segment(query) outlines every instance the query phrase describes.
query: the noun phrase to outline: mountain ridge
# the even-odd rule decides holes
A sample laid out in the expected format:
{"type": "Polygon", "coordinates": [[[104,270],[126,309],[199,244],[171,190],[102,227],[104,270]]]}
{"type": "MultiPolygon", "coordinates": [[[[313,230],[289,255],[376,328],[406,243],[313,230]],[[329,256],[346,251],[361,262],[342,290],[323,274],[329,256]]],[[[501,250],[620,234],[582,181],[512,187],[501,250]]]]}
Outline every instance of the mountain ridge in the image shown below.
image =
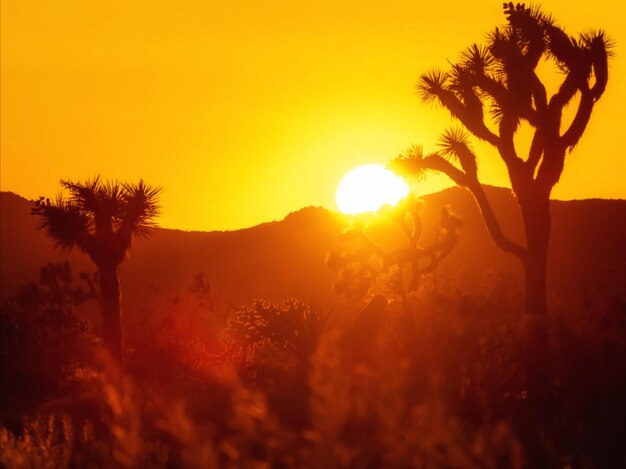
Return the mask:
{"type": "MultiPolygon", "coordinates": [[[[340,211],[332,209],[319,205],[308,205],[289,212],[282,218],[273,220],[264,221],[255,225],[233,229],[219,230],[220,229],[202,230],[187,230],[179,228],[161,226],[157,226],[158,229],[174,231],[184,233],[228,233],[251,229],[265,225],[284,221],[288,218],[301,213],[309,211],[327,212],[335,215],[349,217],[349,215],[344,215],[340,211]]],[[[611,198],[592,197],[588,198],[560,199],[551,199],[551,203],[570,202],[584,202],[607,201],[626,201],[626,198],[611,198]]],[[[453,186],[440,191],[429,193],[419,197],[425,199],[465,190],[457,186],[453,186]]],[[[1,197],[14,197],[26,203],[31,204],[31,200],[13,191],[0,191],[1,197]]],[[[505,193],[512,193],[511,189],[506,187],[484,184],[485,190],[492,193],[498,191],[505,193]]]]}
{"type": "MultiPolygon", "coordinates": [[[[262,298],[277,302],[293,296],[322,308],[329,308],[339,300],[332,287],[336,275],[324,265],[327,252],[343,252],[347,247],[339,238],[350,217],[322,207],[309,206],[289,213],[285,218],[233,231],[188,231],[158,227],[149,239],[136,242],[120,269],[125,309],[148,311],[169,303],[189,290],[195,275],[202,273],[211,286],[216,308],[230,308],[262,298]]],[[[550,284],[557,297],[562,297],[569,289],[579,293],[608,291],[614,296],[625,297],[619,282],[626,284],[626,251],[622,240],[626,238],[626,201],[619,199],[584,199],[571,201],[553,201],[551,208],[553,219],[550,284]]],[[[437,274],[454,278],[457,289],[468,292],[476,291],[486,278],[494,275],[512,278],[519,286],[521,269],[517,259],[500,251],[490,238],[471,194],[462,189],[454,187],[422,197],[426,203],[423,213],[425,239],[434,236],[442,207],[448,205],[465,220],[459,243],[437,274]]],[[[85,255],[76,252],[62,253],[54,251],[52,242],[37,227],[37,219],[30,215],[30,202],[14,193],[0,192],[0,296],[10,296],[21,285],[37,279],[39,268],[47,263],[68,259],[75,272],[96,270],[85,255]]],[[[504,232],[517,242],[524,242],[522,224],[515,201],[509,189],[488,186],[487,191],[494,210],[501,219],[504,232]]]]}

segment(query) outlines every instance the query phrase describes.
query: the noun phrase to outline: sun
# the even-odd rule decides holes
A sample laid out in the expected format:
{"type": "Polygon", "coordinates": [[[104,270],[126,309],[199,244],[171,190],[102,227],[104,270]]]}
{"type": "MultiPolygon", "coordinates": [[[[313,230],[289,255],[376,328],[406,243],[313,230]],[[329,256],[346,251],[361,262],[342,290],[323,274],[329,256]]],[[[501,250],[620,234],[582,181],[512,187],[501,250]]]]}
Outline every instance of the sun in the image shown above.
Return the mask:
{"type": "Polygon", "coordinates": [[[340,211],[346,214],[353,214],[376,211],[385,204],[394,205],[409,193],[409,187],[403,179],[381,165],[375,164],[368,164],[357,167],[346,174],[341,181],[336,192],[336,202],[340,211]]]}

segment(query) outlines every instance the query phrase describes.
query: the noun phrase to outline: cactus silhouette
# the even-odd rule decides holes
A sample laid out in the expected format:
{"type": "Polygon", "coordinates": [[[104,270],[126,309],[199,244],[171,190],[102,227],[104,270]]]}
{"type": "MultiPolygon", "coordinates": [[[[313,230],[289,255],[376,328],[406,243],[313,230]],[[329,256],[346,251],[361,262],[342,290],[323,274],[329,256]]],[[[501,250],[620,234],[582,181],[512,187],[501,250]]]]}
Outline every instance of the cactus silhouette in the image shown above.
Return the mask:
{"type": "Polygon", "coordinates": [[[368,225],[357,219],[341,236],[347,241],[358,239],[362,247],[340,255],[332,253],[327,257],[327,264],[330,268],[339,272],[339,278],[335,285],[336,292],[347,296],[363,296],[378,279],[385,276],[387,285],[393,293],[404,298],[406,294],[417,290],[420,280],[424,275],[434,272],[440,264],[452,251],[458,240],[458,231],[463,221],[447,207],[442,208],[439,232],[436,240],[428,246],[421,246],[422,225],[420,213],[424,203],[415,196],[411,194],[399,202],[395,207],[385,206],[375,216],[373,220],[386,219],[399,229],[405,240],[405,245],[388,253],[374,241],[367,231],[368,225]]]}
{"type": "Polygon", "coordinates": [[[504,234],[478,179],[476,156],[470,145],[470,135],[463,130],[455,129],[447,131],[441,138],[439,151],[427,154],[416,145],[390,163],[394,169],[416,175],[429,171],[444,173],[458,185],[471,191],[481,211],[490,234],[500,248],[516,256],[522,261],[525,272],[526,311],[536,316],[545,316],[547,312],[546,277],[550,224],[550,193],[561,176],[567,155],[578,143],[588,123],[595,104],[605,91],[608,77],[608,60],[612,44],[603,31],[586,32],[577,38],[568,36],[553,19],[536,8],[529,8],[522,4],[505,3],[503,8],[508,23],[489,34],[487,46],[472,45],[464,52],[460,61],[452,65],[448,72],[432,71],[420,77],[418,88],[424,101],[439,101],[474,137],[494,145],[507,168],[512,188],[520,207],[525,229],[526,245],[516,244],[504,234]],[[552,62],[564,76],[557,92],[549,96],[536,71],[541,61],[552,62]],[[535,130],[531,145],[525,159],[515,146],[514,136],[523,120],[535,130]],[[576,96],[580,97],[573,120],[567,127],[563,121],[563,110],[576,96]],[[491,121],[485,114],[491,113],[491,121]]]}
{"type": "Polygon", "coordinates": [[[104,182],[97,177],[82,183],[61,180],[61,184],[69,193],[69,197],[58,196],[56,200],[40,197],[35,203],[32,213],[41,217],[40,229],[44,230],[54,241],[57,248],[64,249],[76,248],[86,253],[97,267],[100,290],[104,343],[111,355],[121,362],[122,358],[122,333],[118,269],[129,249],[133,238],[148,236],[155,225],[154,221],[159,212],[157,201],[161,189],[146,185],[142,180],[137,184],[110,182],[104,182]]]}

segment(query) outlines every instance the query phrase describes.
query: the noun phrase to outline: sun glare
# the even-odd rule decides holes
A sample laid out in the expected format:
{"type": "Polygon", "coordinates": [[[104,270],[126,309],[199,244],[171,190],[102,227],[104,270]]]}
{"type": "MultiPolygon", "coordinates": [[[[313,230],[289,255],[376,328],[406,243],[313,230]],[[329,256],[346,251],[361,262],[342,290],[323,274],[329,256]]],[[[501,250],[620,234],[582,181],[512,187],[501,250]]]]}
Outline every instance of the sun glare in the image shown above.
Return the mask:
{"type": "Polygon", "coordinates": [[[409,193],[409,187],[403,179],[381,165],[373,164],[358,166],[345,175],[339,184],[336,195],[336,202],[340,211],[346,214],[353,214],[376,211],[385,204],[394,205],[409,193]]]}

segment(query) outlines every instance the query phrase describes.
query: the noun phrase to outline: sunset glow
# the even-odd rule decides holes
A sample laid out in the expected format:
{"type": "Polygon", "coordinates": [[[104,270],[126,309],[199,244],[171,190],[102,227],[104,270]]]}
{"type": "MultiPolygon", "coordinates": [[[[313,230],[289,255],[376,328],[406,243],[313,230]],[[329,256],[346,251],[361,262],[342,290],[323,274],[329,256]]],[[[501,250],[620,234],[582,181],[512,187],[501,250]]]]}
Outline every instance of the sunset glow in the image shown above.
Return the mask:
{"type": "MultiPolygon", "coordinates": [[[[503,20],[499,1],[447,2],[444,13],[437,2],[383,2],[375,3],[323,1],[305,4],[273,0],[269,2],[136,1],[124,2],[4,0],[1,7],[2,98],[0,186],[29,198],[56,192],[60,178],[82,179],[100,174],[105,178],[134,181],[143,179],[163,188],[160,225],[177,229],[210,230],[237,229],[280,218],[308,204],[333,208],[337,181],[352,168],[367,162],[385,164],[412,143],[434,144],[451,119],[446,111],[422,104],[414,89],[419,76],[431,68],[446,68],[470,43],[483,41],[484,35],[503,20]]],[[[624,197],[625,159],[621,157],[621,103],[626,102],[626,88],[620,85],[626,74],[626,58],[620,48],[611,64],[607,94],[567,167],[567,172],[553,192],[554,198],[624,197]]],[[[614,0],[601,3],[562,0],[550,3],[550,10],[572,35],[590,28],[605,28],[621,49],[625,46],[624,5],[614,0]]],[[[481,180],[492,185],[506,185],[509,177],[492,148],[479,146],[481,180]]],[[[425,193],[443,189],[450,182],[429,180],[419,186],[425,193]]]]}
{"type": "Polygon", "coordinates": [[[348,173],[341,181],[337,190],[336,199],[337,205],[340,211],[347,214],[354,214],[375,211],[385,204],[394,205],[409,193],[409,188],[404,180],[381,165],[371,164],[358,167],[348,173]]]}
{"type": "Polygon", "coordinates": [[[0,467],[282,467],[397,467],[626,468],[626,320],[626,160],[623,149],[626,100],[626,2],[453,0],[447,2],[327,0],[314,1],[98,0],[0,0],[0,467]]]}

